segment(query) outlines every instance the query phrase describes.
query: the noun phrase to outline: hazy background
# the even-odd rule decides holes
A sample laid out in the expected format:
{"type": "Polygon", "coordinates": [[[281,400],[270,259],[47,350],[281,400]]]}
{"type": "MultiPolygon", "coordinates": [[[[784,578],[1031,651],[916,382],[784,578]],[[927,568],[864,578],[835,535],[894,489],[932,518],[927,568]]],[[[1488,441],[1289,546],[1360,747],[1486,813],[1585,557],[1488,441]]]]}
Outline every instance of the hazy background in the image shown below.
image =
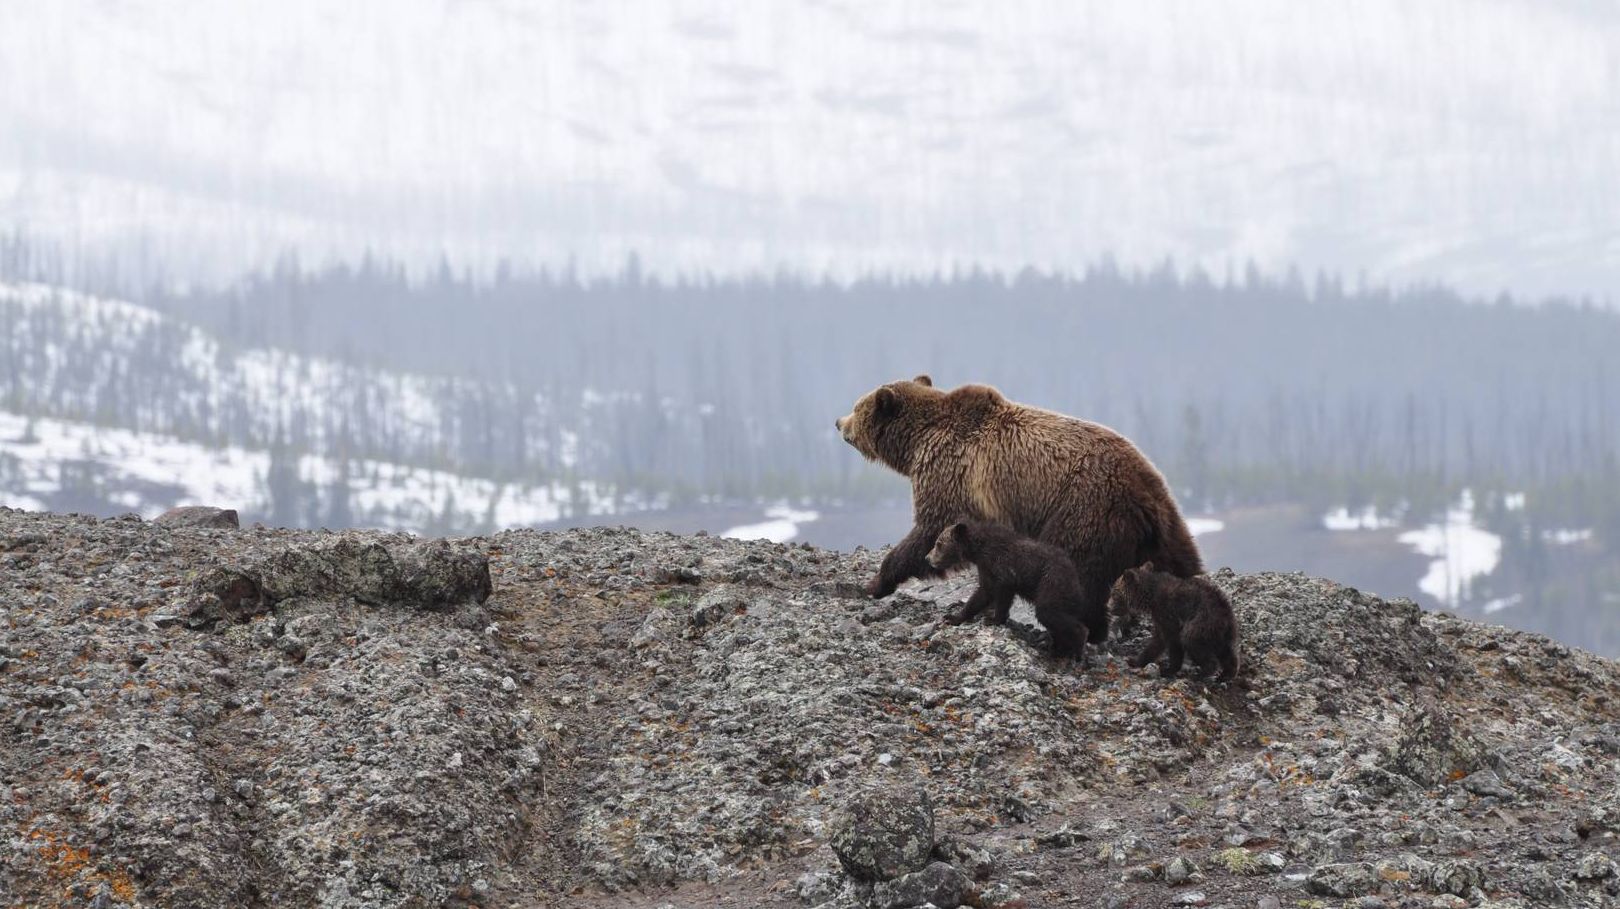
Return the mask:
{"type": "Polygon", "coordinates": [[[609,521],[852,546],[891,543],[908,527],[906,484],[861,461],[832,431],[832,420],[870,386],[926,370],[942,385],[990,380],[1014,397],[1121,428],[1167,472],[1213,565],[1303,570],[1620,652],[1620,202],[1620,11],[1596,2],[1270,3],[550,3],[370,1],[343,3],[4,3],[0,65],[0,504],[107,514],[196,502],[237,507],[250,520],[306,526],[386,526],[438,534],[609,521]]]}

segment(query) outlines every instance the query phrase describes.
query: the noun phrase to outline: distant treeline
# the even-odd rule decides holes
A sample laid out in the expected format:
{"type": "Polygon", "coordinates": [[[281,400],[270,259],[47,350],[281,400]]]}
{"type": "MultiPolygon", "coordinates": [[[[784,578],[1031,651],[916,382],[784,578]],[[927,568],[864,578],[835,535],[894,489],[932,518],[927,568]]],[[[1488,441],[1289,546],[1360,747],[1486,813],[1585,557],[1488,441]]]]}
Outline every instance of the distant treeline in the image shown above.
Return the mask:
{"type": "MultiPolygon", "coordinates": [[[[1103,263],[1081,275],[962,273],[921,278],[874,277],[849,284],[794,276],[663,281],[644,275],[633,260],[617,277],[587,280],[561,272],[468,281],[445,269],[430,281],[407,281],[401,268],[375,263],[312,274],[290,267],[225,292],[163,297],[159,306],[204,325],[239,347],[270,345],[397,370],[469,379],[512,392],[466,402],[467,438],[493,440],[535,418],[521,404],[536,395],[557,409],[552,418],[581,433],[581,470],[690,495],[859,498],[904,494],[839,444],[831,423],[859,394],[881,382],[928,371],[940,385],[993,382],[1013,398],[1097,420],[1132,436],[1161,466],[1194,508],[1276,500],[1438,507],[1462,486],[1546,489],[1570,524],[1620,511],[1620,503],[1593,503],[1594,491],[1615,488],[1620,424],[1620,314],[1585,304],[1469,301],[1441,288],[1347,288],[1336,279],[1269,278],[1252,269],[1234,280],[1164,269],[1129,275],[1103,263]]],[[[534,468],[475,444],[456,453],[467,466],[502,473],[534,468]]]]}
{"type": "MultiPolygon", "coordinates": [[[[884,381],[929,371],[940,385],[993,382],[1011,397],[1112,425],[1142,445],[1193,509],[1283,500],[1437,510],[1462,487],[1534,491],[1545,521],[1599,527],[1620,512],[1620,370],[1610,360],[1620,345],[1620,314],[1585,303],[1466,300],[1442,288],[1350,288],[1333,277],[1266,276],[1252,268],[1220,279],[1171,267],[1131,274],[1103,263],[1077,275],[971,270],[925,277],[873,277],[851,283],[796,276],[661,279],[643,273],[633,258],[619,274],[606,278],[545,271],[472,280],[445,267],[425,280],[410,280],[399,265],[373,261],[313,273],[292,263],[223,291],[143,293],[144,302],[202,327],[222,341],[222,355],[270,346],[388,372],[422,374],[434,399],[429,426],[400,426],[386,383],[374,392],[345,377],[311,414],[292,414],[275,430],[240,411],[188,415],[184,425],[219,440],[261,445],[271,432],[295,447],[403,460],[520,482],[580,476],[684,499],[790,497],[851,501],[904,497],[905,487],[842,446],[831,424],[859,394],[884,381]]],[[[146,386],[166,394],[99,393],[96,419],[129,425],[121,411],[151,413],[185,401],[174,380],[146,386]]],[[[133,351],[143,363],[118,367],[124,375],[174,367],[160,337],[133,351]]],[[[14,367],[7,376],[11,401],[52,410],[14,367]]]]}

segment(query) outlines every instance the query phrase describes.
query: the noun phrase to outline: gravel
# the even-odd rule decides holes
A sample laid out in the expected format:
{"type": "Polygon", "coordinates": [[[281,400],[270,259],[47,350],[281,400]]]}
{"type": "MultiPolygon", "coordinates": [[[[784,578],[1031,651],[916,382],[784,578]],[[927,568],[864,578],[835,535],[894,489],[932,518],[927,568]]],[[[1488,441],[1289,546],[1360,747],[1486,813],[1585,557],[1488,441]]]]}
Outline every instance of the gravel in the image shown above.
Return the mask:
{"type": "Polygon", "coordinates": [[[1620,896],[1620,677],[1615,664],[1537,636],[1475,624],[1301,574],[1214,575],[1242,621],[1245,671],[1234,684],[1164,679],[1124,667],[1141,638],[1107,644],[1079,666],[1052,660],[1023,603],[1006,627],[940,625],[939,618],[972,587],[972,576],[910,585],[879,603],[858,594],[881,554],[600,528],[431,542],[390,533],[290,531],[0,511],[0,905],[138,906],[669,906],[1143,905],[1601,905],[1620,896]]]}

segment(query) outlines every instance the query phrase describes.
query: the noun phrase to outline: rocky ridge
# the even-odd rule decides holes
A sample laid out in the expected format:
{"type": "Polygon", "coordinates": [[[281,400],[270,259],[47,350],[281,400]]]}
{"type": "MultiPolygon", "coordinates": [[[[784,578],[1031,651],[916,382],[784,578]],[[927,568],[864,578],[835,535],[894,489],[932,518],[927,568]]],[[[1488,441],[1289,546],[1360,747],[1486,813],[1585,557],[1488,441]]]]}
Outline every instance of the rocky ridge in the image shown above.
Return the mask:
{"type": "Polygon", "coordinates": [[[1215,575],[1243,621],[1245,671],[1232,686],[1124,668],[1139,641],[1111,643],[1079,666],[1051,659],[1022,605],[1009,628],[941,624],[972,576],[918,586],[876,603],[859,592],[878,554],[604,529],[436,541],[372,532],[325,533],[0,511],[0,906],[875,906],[1608,906],[1620,895],[1620,674],[1614,664],[1544,638],[1471,623],[1298,574],[1215,575]]]}

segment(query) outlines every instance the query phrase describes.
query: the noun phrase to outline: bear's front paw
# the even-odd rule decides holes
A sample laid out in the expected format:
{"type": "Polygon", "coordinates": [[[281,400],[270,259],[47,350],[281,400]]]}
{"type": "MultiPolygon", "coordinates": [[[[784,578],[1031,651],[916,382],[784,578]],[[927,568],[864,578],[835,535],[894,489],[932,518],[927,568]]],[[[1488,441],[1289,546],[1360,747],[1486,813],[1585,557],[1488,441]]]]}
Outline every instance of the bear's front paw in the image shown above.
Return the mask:
{"type": "Polygon", "coordinates": [[[865,592],[870,597],[876,599],[885,597],[893,593],[898,585],[886,582],[880,577],[875,577],[866,585],[865,592]]]}
{"type": "Polygon", "coordinates": [[[1143,653],[1128,659],[1127,663],[1130,667],[1139,669],[1147,665],[1151,661],[1143,653]]]}
{"type": "Polygon", "coordinates": [[[948,611],[942,620],[944,624],[955,626],[962,625],[972,618],[965,607],[965,602],[948,611]]]}

